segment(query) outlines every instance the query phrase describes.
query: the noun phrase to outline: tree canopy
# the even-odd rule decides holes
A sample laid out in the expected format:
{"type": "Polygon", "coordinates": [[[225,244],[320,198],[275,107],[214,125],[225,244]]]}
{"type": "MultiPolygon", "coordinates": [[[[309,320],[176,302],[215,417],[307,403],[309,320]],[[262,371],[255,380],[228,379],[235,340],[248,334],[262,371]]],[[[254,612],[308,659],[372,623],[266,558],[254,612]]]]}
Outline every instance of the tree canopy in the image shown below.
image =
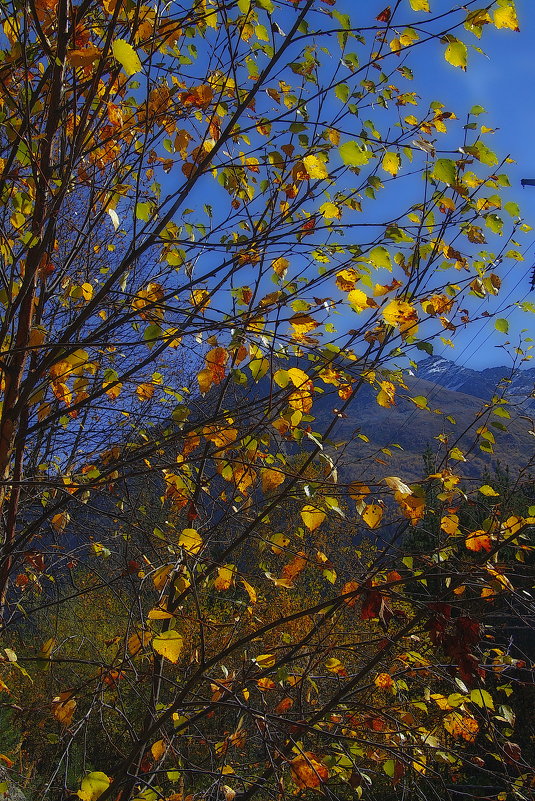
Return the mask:
{"type": "MultiPolygon", "coordinates": [[[[463,467],[474,449],[488,455],[516,412],[504,381],[465,431],[410,387],[418,359],[479,318],[494,315],[497,332],[508,333],[507,309],[499,304],[503,273],[523,258],[521,237],[530,230],[509,190],[509,154],[495,154],[483,107],[454,108],[420,95],[419,71],[438,54],[447,69],[465,71],[481,53],[487,28],[519,30],[513,0],[458,5],[430,0],[395,0],[386,8],[327,0],[174,0],[150,4],[129,0],[5,0],[0,11],[0,360],[2,403],[0,418],[0,595],[4,641],[0,669],[0,724],[10,734],[0,757],[13,779],[38,797],[112,800],[225,801],[326,795],[338,799],[474,795],[499,801],[530,798],[535,773],[515,725],[514,687],[528,685],[530,665],[499,627],[503,618],[525,630],[531,619],[533,497],[529,493],[530,459],[510,482],[464,480],[463,467]],[[349,473],[339,429],[359,398],[388,410],[401,399],[444,422],[434,465],[416,481],[396,473],[394,448],[369,457],[369,433],[356,427],[350,441],[364,449],[349,473]]],[[[529,338],[511,350],[511,371],[530,358],[529,338]]]]}

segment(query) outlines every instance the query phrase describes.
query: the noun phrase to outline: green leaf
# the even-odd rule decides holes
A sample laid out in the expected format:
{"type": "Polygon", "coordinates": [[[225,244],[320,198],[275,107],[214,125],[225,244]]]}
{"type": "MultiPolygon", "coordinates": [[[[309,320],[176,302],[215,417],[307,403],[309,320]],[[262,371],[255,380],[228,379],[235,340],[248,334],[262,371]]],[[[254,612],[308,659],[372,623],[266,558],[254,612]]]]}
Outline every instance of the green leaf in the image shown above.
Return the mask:
{"type": "Polygon", "coordinates": [[[344,103],[348,103],[347,102],[349,98],[350,92],[348,85],[344,83],[340,83],[335,88],[335,94],[338,99],[344,103]]]}
{"type": "Polygon", "coordinates": [[[138,202],[135,207],[135,212],[136,218],[146,222],[148,222],[150,216],[151,210],[151,204],[146,202],[138,202]]]}
{"type": "Polygon", "coordinates": [[[95,801],[103,794],[110,784],[110,780],[107,775],[99,771],[88,773],[82,780],[80,789],[77,793],[78,797],[84,801],[95,801]]]}
{"type": "Polygon", "coordinates": [[[268,12],[269,14],[273,13],[274,9],[274,3],[270,0],[257,0],[257,4],[262,8],[268,12]]]}
{"type": "Polygon", "coordinates": [[[135,50],[129,43],[122,39],[118,39],[113,42],[112,47],[113,55],[122,66],[127,75],[131,76],[141,71],[141,62],[135,50]]]}
{"type": "Polygon", "coordinates": [[[478,705],[479,707],[488,709],[495,710],[493,698],[487,690],[477,688],[471,691],[470,694],[470,701],[478,705]]]}
{"type": "Polygon", "coordinates": [[[502,333],[507,334],[509,331],[509,323],[507,319],[503,318],[498,318],[494,323],[496,330],[502,333]]]}
{"type": "Polygon", "coordinates": [[[390,254],[388,250],[383,246],[376,246],[365,256],[366,260],[372,263],[377,268],[382,268],[390,270],[392,269],[390,254]]]}
{"type": "Polygon", "coordinates": [[[516,217],[520,216],[520,208],[518,204],[513,201],[508,201],[510,202],[505,203],[504,208],[512,217],[516,217]]]}
{"type": "Polygon", "coordinates": [[[431,11],[430,7],[429,0],[409,0],[412,10],[416,11],[420,11],[429,12],[431,11]]]}
{"type": "Polygon", "coordinates": [[[466,152],[472,155],[482,163],[488,166],[493,166],[499,163],[499,160],[496,154],[487,147],[482,140],[477,140],[473,145],[465,148],[466,152]]]}
{"type": "Polygon", "coordinates": [[[355,141],[348,141],[339,147],[339,153],[342,160],[346,165],[354,167],[359,167],[367,164],[373,157],[373,152],[361,146],[355,141]]]}
{"type": "Polygon", "coordinates": [[[456,163],[452,160],[443,158],[437,160],[433,168],[431,175],[434,179],[445,183],[452,186],[456,180],[456,163]]]}
{"type": "Polygon", "coordinates": [[[478,116],[483,113],[487,113],[484,107],[478,104],[475,104],[470,110],[470,114],[476,116],[478,116]]]}
{"type": "Polygon", "coordinates": [[[468,54],[467,47],[462,41],[452,37],[453,40],[448,43],[444,55],[445,60],[453,66],[466,70],[467,64],[467,58],[468,54]]]}

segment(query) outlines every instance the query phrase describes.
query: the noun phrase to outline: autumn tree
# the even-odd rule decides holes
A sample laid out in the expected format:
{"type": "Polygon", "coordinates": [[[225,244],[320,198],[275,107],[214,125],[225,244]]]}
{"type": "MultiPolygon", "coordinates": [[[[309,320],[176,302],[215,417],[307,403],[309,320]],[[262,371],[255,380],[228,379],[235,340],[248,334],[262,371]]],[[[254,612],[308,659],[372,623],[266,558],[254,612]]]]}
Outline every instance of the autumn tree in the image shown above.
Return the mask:
{"type": "MultiPolygon", "coordinates": [[[[467,530],[456,514],[464,455],[454,434],[446,439],[440,468],[414,485],[362,461],[362,480],[338,481],[345,451],[336,430],[362,392],[386,410],[409,393],[405,372],[435,341],[478,318],[470,299],[499,297],[502,265],[522,259],[516,236],[529,229],[508,193],[507,157],[494,154],[479,105],[468,113],[418,95],[418,53],[440,52],[448,69],[467,70],[469,47],[490,28],[519,29],[513,0],[455,6],[420,0],[395,0],[387,9],[368,2],[353,22],[344,3],[333,0],[200,0],[146,5],[135,0],[6,0],[2,7],[0,78],[0,280],[2,407],[0,421],[1,600],[4,640],[1,687],[7,706],[20,710],[18,745],[0,758],[41,797],[95,799],[259,799],[322,792],[341,799],[372,793],[478,793],[487,798],[528,797],[534,776],[515,740],[507,670],[518,667],[502,642],[488,642],[480,609],[504,592],[516,597],[514,569],[500,557],[503,547],[525,553],[534,510],[511,516],[492,486],[475,487],[492,505],[482,529],[467,530]],[[404,531],[422,520],[431,486],[441,532],[425,554],[403,551],[404,531]],[[375,541],[348,561],[354,531],[375,541]],[[341,562],[332,521],[350,532],[341,562]],[[36,746],[35,725],[46,738],[36,746]]],[[[472,438],[489,449],[490,420],[510,415],[501,392],[482,411],[472,438]]]]}

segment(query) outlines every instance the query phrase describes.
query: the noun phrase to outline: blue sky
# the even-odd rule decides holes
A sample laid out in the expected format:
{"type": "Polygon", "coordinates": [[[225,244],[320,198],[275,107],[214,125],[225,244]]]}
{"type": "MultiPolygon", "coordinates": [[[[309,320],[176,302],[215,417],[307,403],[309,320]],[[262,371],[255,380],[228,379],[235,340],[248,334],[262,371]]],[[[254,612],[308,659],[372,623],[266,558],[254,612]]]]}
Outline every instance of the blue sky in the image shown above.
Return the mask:
{"type": "MultiPolygon", "coordinates": [[[[487,26],[480,41],[462,29],[458,36],[467,44],[479,45],[488,56],[481,55],[470,48],[468,69],[466,73],[447,64],[443,58],[441,47],[425,48],[425,63],[421,62],[424,53],[415,57],[415,83],[421,96],[440,100],[459,115],[475,104],[481,104],[488,112],[478,120],[489,127],[498,129],[488,142],[499,156],[509,155],[517,161],[507,169],[512,185],[507,198],[519,202],[524,219],[534,230],[518,237],[525,255],[525,262],[513,264],[505,280],[498,303],[507,305],[516,300],[529,300],[535,303],[535,292],[529,292],[529,276],[535,259],[535,187],[521,189],[520,178],[535,178],[535,150],[533,144],[535,125],[535,105],[532,88],[535,84],[535,10],[533,0],[516,0],[521,29],[520,33],[487,26]]],[[[504,336],[495,332],[493,321],[484,321],[453,337],[455,350],[437,345],[435,352],[460,364],[479,369],[509,362],[505,353],[495,347],[504,344],[504,336]]],[[[514,346],[518,343],[521,329],[531,329],[530,333],[535,337],[535,315],[508,309],[499,315],[508,318],[510,326],[509,339],[514,346]]],[[[434,0],[431,4],[432,10],[451,7],[451,3],[444,0],[434,0]]],[[[379,10],[388,3],[378,2],[379,10]]]]}

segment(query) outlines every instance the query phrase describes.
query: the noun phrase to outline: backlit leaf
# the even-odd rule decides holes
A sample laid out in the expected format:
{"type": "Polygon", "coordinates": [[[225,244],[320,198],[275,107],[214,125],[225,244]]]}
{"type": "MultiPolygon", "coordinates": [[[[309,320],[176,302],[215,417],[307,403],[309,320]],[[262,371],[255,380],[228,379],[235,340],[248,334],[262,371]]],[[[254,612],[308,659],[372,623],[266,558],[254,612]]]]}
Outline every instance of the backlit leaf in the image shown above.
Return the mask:
{"type": "Polygon", "coordinates": [[[385,154],[382,160],[381,166],[384,171],[390,174],[394,177],[398,174],[401,166],[401,159],[398,153],[392,151],[385,154]]]}
{"type": "Polygon", "coordinates": [[[371,529],[377,528],[380,524],[382,519],[383,513],[383,507],[378,504],[367,504],[362,513],[362,518],[371,529]]]}
{"type": "Polygon", "coordinates": [[[157,653],[174,664],[177,663],[183,648],[183,638],[176,630],[168,630],[154,636],[152,640],[152,647],[157,653]]]}
{"type": "Polygon", "coordinates": [[[114,56],[121,65],[128,76],[131,76],[137,73],[141,70],[141,62],[134,48],[126,41],[122,39],[116,39],[112,45],[112,51],[114,56]]]}
{"type": "Polygon", "coordinates": [[[312,155],[304,156],[303,162],[307,173],[310,179],[323,179],[328,178],[328,172],[325,163],[318,156],[312,155]]]}
{"type": "Polygon", "coordinates": [[[88,773],[82,780],[80,789],[77,793],[78,797],[84,801],[96,801],[104,792],[109,786],[111,782],[107,775],[99,771],[88,773]]]}
{"type": "Polygon", "coordinates": [[[323,522],[326,518],[326,513],[322,510],[312,505],[306,505],[301,510],[300,514],[304,524],[311,531],[316,530],[323,522]]]}
{"type": "Polygon", "coordinates": [[[467,65],[468,51],[467,47],[462,41],[450,36],[453,41],[449,41],[444,54],[445,60],[453,66],[466,70],[467,65]]]}

